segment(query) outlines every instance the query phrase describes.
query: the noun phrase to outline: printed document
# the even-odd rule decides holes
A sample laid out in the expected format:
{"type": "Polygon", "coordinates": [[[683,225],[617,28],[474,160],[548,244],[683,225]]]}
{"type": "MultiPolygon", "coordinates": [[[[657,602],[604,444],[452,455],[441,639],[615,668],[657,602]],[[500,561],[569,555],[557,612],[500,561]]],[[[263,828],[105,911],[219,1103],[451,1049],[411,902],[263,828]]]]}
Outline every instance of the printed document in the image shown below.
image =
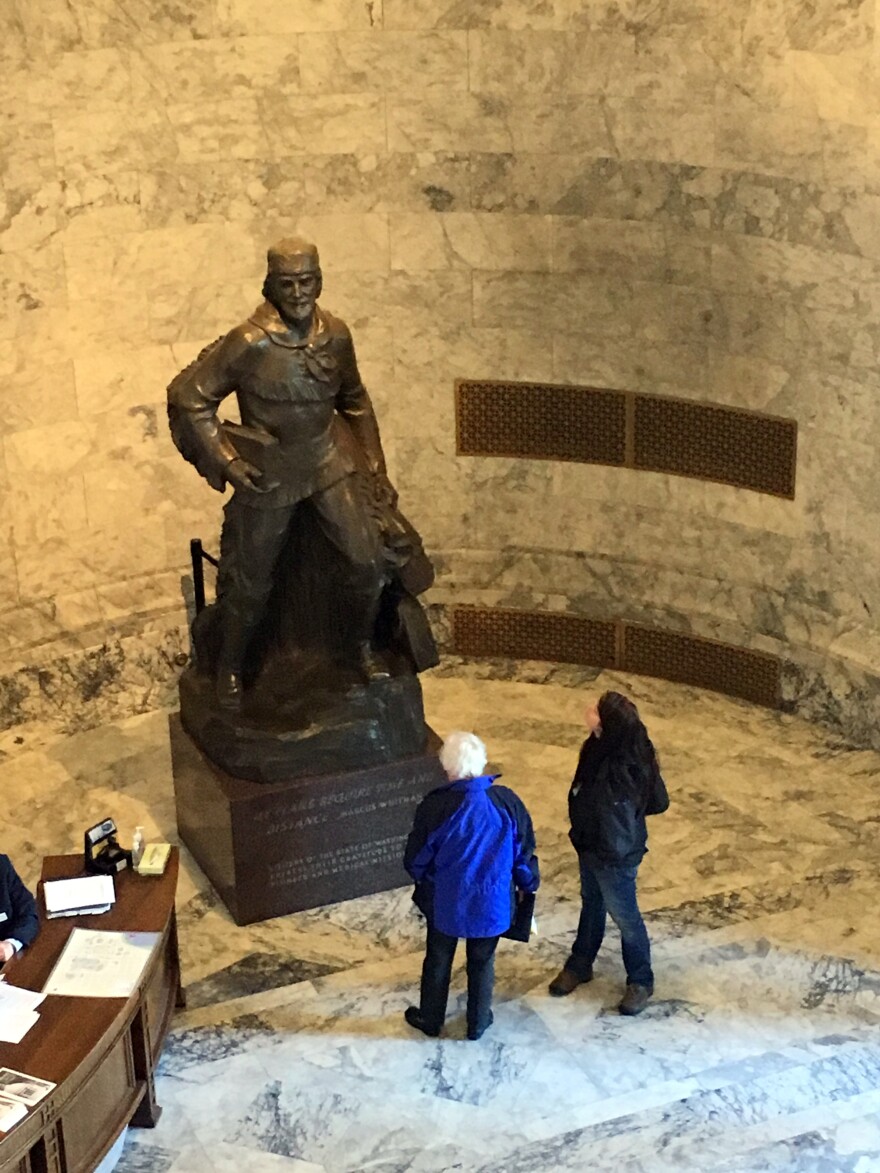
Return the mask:
{"type": "Polygon", "coordinates": [[[149,958],[160,937],[158,933],[132,933],[95,930],[75,927],[44,988],[44,993],[57,995],[114,998],[119,997],[127,998],[136,989],[149,958]]]}
{"type": "Polygon", "coordinates": [[[7,1132],[17,1123],[26,1116],[28,1110],[27,1105],[19,1101],[0,1095],[0,1132],[7,1132]]]}
{"type": "Polygon", "coordinates": [[[47,916],[51,918],[82,913],[105,911],[115,902],[115,889],[112,875],[93,875],[75,878],[47,881],[43,885],[47,916]]]}
{"type": "Polygon", "coordinates": [[[18,1043],[38,1020],[39,1016],[36,1012],[36,1008],[43,1000],[44,994],[12,986],[3,981],[0,985],[0,1041],[10,1043],[18,1043]]]}

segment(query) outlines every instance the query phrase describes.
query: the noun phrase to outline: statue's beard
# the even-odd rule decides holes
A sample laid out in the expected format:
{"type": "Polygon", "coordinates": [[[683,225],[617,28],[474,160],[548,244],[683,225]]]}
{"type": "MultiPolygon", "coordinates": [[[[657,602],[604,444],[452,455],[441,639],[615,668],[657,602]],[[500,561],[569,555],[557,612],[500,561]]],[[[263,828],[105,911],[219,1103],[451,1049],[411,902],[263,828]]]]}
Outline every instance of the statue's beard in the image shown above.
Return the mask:
{"type": "Polygon", "coordinates": [[[283,319],[299,324],[309,323],[314,315],[316,302],[313,298],[306,301],[280,299],[273,300],[273,304],[283,319]]]}

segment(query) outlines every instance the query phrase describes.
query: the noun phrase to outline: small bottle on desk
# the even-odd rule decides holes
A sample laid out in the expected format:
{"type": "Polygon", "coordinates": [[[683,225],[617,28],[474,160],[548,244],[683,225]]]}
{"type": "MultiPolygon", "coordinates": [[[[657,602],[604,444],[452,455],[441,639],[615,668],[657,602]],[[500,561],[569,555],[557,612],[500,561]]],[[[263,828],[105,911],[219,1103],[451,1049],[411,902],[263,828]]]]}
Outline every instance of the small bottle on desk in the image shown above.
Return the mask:
{"type": "Polygon", "coordinates": [[[143,826],[136,826],[132,842],[131,854],[132,858],[132,867],[136,870],[140,863],[143,855],[145,844],[145,839],[143,826]]]}

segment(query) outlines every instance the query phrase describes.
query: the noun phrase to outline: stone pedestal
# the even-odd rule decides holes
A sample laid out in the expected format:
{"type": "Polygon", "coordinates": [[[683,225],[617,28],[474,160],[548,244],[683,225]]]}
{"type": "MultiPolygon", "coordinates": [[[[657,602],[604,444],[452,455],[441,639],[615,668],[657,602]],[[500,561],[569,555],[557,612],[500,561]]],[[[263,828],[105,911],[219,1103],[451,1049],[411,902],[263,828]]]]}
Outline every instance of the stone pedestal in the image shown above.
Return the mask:
{"type": "Polygon", "coordinates": [[[241,925],[409,884],[402,862],[403,849],[416,805],[424,794],[447,780],[436,755],[440,740],[429,729],[427,749],[421,753],[363,769],[301,777],[269,784],[252,782],[226,774],[202,753],[182,727],[178,714],[169,717],[173,774],[180,836],[212,883],[237,924],[241,925]]]}

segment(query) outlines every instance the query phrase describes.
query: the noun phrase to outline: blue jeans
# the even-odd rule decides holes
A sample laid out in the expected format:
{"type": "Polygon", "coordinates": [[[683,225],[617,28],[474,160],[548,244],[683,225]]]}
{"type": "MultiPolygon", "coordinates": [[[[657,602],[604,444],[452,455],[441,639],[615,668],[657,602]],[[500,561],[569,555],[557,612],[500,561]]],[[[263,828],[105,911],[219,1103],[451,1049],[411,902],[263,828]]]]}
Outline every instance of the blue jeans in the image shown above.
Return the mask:
{"type": "Polygon", "coordinates": [[[637,904],[636,881],[638,866],[612,866],[594,869],[579,854],[582,905],[577,934],[566,967],[583,979],[591,968],[604,938],[607,913],[620,929],[623,959],[628,983],[644,986],[653,991],[654,977],[651,965],[650,943],[645,925],[637,904]]]}

